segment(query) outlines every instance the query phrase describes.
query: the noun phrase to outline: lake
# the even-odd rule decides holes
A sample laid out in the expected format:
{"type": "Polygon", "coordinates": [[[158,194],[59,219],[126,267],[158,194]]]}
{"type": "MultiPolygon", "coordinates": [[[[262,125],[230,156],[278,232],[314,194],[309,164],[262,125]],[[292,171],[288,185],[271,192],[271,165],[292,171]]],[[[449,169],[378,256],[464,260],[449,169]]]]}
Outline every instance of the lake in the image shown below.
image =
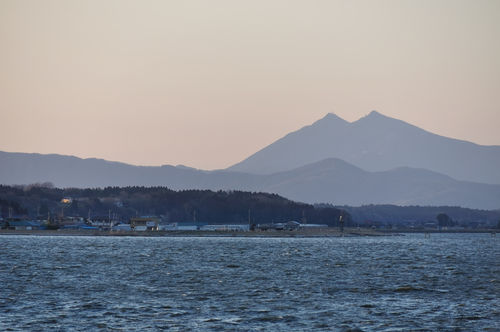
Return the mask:
{"type": "Polygon", "coordinates": [[[500,331],[500,239],[489,234],[432,234],[429,239],[422,234],[410,234],[405,236],[335,238],[236,238],[186,237],[182,238],[35,236],[0,236],[0,331],[42,330],[207,331],[344,331],[353,330],[372,331],[429,330],[500,331]]]}

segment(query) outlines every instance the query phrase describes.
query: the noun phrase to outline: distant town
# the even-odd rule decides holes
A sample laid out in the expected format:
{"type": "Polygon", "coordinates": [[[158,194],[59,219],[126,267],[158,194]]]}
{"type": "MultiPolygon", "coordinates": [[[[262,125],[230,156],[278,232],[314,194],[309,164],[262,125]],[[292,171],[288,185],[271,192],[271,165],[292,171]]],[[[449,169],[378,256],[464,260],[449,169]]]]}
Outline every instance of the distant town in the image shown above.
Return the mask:
{"type": "Polygon", "coordinates": [[[46,183],[27,186],[0,186],[0,205],[1,209],[0,228],[4,230],[69,230],[123,232],[213,231],[225,232],[272,231],[336,230],[341,231],[346,228],[386,231],[462,231],[493,230],[500,228],[500,211],[489,211],[466,209],[455,207],[403,207],[387,205],[374,205],[358,207],[336,207],[329,204],[311,205],[292,201],[274,194],[233,191],[190,190],[174,191],[164,187],[112,187],[92,189],[60,189],[46,183]]]}
{"type": "Polygon", "coordinates": [[[312,205],[294,202],[274,194],[233,191],[222,191],[196,190],[174,191],[164,187],[110,187],[102,189],[59,189],[46,184],[26,186],[0,186],[1,228],[12,230],[92,230],[115,231],[224,231],[275,230],[291,230],[315,228],[326,228],[345,222],[351,224],[349,214],[342,210],[332,207],[316,207],[312,205]]]}

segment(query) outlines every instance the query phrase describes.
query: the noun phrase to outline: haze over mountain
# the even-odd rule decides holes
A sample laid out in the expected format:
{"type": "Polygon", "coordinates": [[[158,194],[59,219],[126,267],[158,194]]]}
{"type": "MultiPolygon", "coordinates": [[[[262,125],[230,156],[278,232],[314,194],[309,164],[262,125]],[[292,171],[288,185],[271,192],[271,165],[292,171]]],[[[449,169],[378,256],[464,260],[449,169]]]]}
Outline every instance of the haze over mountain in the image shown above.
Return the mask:
{"type": "Polygon", "coordinates": [[[429,205],[434,206],[449,205],[485,209],[500,209],[500,185],[491,185],[458,181],[444,175],[425,170],[405,167],[381,172],[368,172],[339,159],[332,158],[287,171],[266,175],[260,175],[228,171],[206,171],[180,166],[166,166],[154,167],[136,166],[97,159],[83,159],[67,156],[0,152],[0,184],[26,184],[48,181],[59,187],[79,187],[130,186],[166,186],[175,190],[186,189],[237,190],[272,192],[294,200],[309,203],[323,202],[338,205],[389,204],[402,205],[429,205]]]}
{"type": "Polygon", "coordinates": [[[269,174],[289,170],[329,158],[339,158],[368,171],[384,171],[399,167],[423,168],[450,176],[456,179],[493,184],[500,184],[500,146],[483,146],[460,140],[439,136],[399,120],[385,116],[373,110],[370,114],[352,123],[346,121],[333,114],[329,114],[315,123],[287,135],[226,170],[258,174],[269,174]]]}

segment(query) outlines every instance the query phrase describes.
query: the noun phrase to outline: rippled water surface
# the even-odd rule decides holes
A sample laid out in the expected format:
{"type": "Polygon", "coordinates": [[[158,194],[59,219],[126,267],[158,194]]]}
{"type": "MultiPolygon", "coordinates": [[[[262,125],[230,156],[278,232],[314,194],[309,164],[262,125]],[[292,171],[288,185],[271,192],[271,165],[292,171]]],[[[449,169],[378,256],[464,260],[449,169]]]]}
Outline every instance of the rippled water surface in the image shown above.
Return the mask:
{"type": "Polygon", "coordinates": [[[315,331],[360,329],[364,331],[435,330],[500,331],[500,255],[499,238],[486,234],[434,234],[429,238],[416,234],[398,237],[328,238],[172,238],[102,237],[52,237],[2,236],[0,262],[0,330],[170,330],[174,331],[215,330],[246,331],[250,330],[315,331]]]}

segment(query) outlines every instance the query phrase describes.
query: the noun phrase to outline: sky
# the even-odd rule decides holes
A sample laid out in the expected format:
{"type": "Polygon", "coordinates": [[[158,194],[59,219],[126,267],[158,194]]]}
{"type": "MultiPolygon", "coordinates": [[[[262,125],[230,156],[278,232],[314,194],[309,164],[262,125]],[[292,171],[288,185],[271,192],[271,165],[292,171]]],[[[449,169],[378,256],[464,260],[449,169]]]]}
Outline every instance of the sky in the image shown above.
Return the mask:
{"type": "Polygon", "coordinates": [[[182,164],[201,169],[227,168],[290,132],[310,124],[331,112],[349,121],[354,121],[374,110],[444,136],[462,139],[485,145],[500,145],[500,1],[470,0],[361,1],[305,0],[200,1],[120,0],[0,0],[0,150],[14,152],[57,153],[85,158],[94,157],[140,165],[182,164]]]}

